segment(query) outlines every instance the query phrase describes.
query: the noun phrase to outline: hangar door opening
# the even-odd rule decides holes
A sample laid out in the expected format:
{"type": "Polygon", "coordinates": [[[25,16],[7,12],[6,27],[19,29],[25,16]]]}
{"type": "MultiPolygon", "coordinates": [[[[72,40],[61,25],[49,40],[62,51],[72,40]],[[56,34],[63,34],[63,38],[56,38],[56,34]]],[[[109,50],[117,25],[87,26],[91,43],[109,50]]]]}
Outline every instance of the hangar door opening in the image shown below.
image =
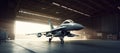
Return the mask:
{"type": "MultiPolygon", "coordinates": [[[[48,38],[50,37],[41,36],[43,37],[38,38],[36,35],[36,34],[33,33],[43,32],[50,31],[50,27],[49,24],[37,23],[28,22],[20,21],[15,21],[15,25],[14,28],[15,26],[14,30],[15,36],[15,40],[33,40],[37,41],[35,40],[44,41],[48,41],[48,38]],[[26,35],[28,34],[34,34],[34,35],[26,35]]],[[[64,40],[81,40],[81,36],[77,37],[65,37],[64,40]]],[[[53,41],[60,41],[59,38],[55,37],[54,36],[53,41]]],[[[78,33],[78,35],[80,35],[78,30],[78,32],[73,32],[75,31],[71,32],[71,33],[76,34],[78,33]]],[[[86,38],[83,38],[83,41],[85,39],[86,41],[86,38]]],[[[54,26],[55,28],[58,26],[54,26]]]]}
{"type": "Polygon", "coordinates": [[[27,22],[21,21],[15,21],[15,24],[14,28],[15,26],[14,30],[15,36],[15,40],[40,40],[38,39],[46,40],[46,39],[43,35],[42,38],[39,38],[35,35],[26,35],[29,34],[41,32],[49,31],[50,30],[50,26],[48,24],[38,23],[27,22]]]}

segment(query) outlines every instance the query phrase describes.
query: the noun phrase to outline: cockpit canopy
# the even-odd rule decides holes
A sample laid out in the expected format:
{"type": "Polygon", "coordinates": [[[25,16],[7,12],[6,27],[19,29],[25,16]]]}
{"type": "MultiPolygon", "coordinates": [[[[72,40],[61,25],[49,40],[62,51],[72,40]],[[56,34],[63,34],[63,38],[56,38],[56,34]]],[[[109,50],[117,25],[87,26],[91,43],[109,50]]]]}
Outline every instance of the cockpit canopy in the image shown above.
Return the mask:
{"type": "Polygon", "coordinates": [[[74,22],[70,19],[68,19],[64,21],[63,24],[69,23],[73,23],[74,22]]]}

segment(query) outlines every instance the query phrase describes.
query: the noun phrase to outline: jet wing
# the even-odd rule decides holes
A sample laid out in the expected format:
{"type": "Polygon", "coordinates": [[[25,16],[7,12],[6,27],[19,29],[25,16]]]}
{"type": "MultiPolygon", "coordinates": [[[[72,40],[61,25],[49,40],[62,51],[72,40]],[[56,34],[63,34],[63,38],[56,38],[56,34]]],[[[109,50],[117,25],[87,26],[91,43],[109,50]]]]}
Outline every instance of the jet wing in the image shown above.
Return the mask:
{"type": "Polygon", "coordinates": [[[64,27],[60,27],[58,28],[52,29],[51,31],[43,32],[34,33],[26,34],[27,35],[37,35],[38,37],[42,37],[40,36],[47,34],[45,33],[50,33],[61,30],[66,29],[64,27]]]}
{"type": "Polygon", "coordinates": [[[37,35],[35,36],[40,37],[46,33],[44,32],[37,32],[39,33],[35,33],[25,34],[28,35],[37,35]]]}
{"type": "Polygon", "coordinates": [[[65,29],[63,28],[65,27],[61,27],[53,29],[50,31],[43,32],[33,33],[34,34],[38,34],[39,33],[44,34],[53,32],[61,30],[65,29]]]}

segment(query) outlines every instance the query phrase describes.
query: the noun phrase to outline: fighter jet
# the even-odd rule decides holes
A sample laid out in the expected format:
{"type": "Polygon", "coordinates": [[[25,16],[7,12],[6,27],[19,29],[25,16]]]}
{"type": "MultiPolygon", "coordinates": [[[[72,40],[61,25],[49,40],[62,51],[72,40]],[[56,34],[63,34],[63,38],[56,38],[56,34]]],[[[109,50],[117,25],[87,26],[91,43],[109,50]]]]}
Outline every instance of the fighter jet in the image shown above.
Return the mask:
{"type": "Polygon", "coordinates": [[[59,27],[55,28],[53,26],[51,22],[51,20],[49,20],[49,24],[51,28],[51,30],[43,33],[44,32],[37,33],[37,37],[41,37],[43,35],[47,36],[45,37],[50,37],[49,40],[50,44],[52,42],[50,41],[54,38],[52,37],[59,37],[61,41],[61,42],[59,43],[64,44],[64,38],[65,36],[72,37],[76,36],[77,35],[73,34],[69,32],[75,30],[80,30],[84,28],[84,26],[80,24],[76,23],[70,19],[68,19],[64,21],[59,27]]]}

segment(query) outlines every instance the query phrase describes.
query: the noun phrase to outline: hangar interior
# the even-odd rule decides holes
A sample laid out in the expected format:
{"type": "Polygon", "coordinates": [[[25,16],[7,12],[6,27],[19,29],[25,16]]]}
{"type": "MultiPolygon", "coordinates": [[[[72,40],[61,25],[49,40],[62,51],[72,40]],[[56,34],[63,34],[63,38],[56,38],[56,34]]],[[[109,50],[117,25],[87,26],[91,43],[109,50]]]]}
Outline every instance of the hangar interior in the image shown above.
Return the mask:
{"type": "Polygon", "coordinates": [[[119,48],[120,50],[120,45],[119,47],[120,41],[120,0],[0,0],[0,53],[93,53],[94,50],[94,53],[120,53],[119,48]],[[64,38],[67,40],[71,40],[72,38],[72,41],[67,41],[62,45],[61,45],[58,43],[59,41],[54,42],[54,40],[51,44],[44,42],[38,42],[41,40],[45,40],[46,38],[47,37],[38,38],[35,36],[27,36],[26,34],[32,33],[41,32],[45,31],[50,30],[50,26],[49,26],[48,22],[49,18],[51,20],[52,24],[56,27],[60,25],[64,20],[70,19],[77,23],[81,24],[86,27],[82,30],[70,32],[78,35],[80,36],[69,38],[64,38]],[[40,40],[38,41],[15,41],[18,39],[22,39],[22,40],[26,39],[35,40],[40,40]],[[73,41],[74,39],[78,39],[74,41],[73,41]]]}
{"type": "Polygon", "coordinates": [[[86,34],[87,38],[90,39],[111,39],[118,40],[120,35],[120,27],[119,29],[120,23],[120,14],[120,1],[118,0],[85,0],[52,0],[7,0],[3,1],[1,0],[1,5],[0,3],[1,8],[0,25],[1,32],[4,31],[8,34],[9,39],[13,39],[13,41],[15,37],[14,30],[15,26],[15,21],[31,22],[35,23],[39,23],[46,24],[48,23],[48,19],[51,19],[54,25],[58,26],[61,23],[65,20],[67,19],[71,19],[74,20],[74,21],[84,25],[86,28],[76,33],[78,33],[82,35],[86,34]]]}

